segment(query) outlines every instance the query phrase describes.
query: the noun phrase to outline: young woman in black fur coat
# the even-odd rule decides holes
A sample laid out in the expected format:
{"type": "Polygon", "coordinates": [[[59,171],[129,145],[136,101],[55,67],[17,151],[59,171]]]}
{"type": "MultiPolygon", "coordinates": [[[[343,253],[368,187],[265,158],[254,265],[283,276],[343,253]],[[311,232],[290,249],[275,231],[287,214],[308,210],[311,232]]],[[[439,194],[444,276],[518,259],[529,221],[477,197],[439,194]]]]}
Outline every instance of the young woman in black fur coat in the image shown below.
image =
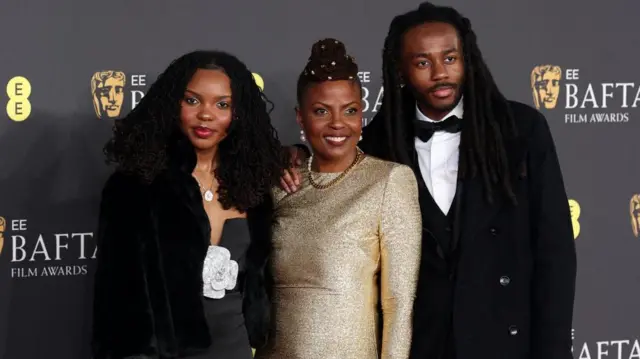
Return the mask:
{"type": "Polygon", "coordinates": [[[114,135],[105,148],[108,161],[117,164],[117,170],[108,180],[103,191],[100,210],[92,344],[94,359],[120,358],[159,359],[188,358],[248,359],[252,357],[251,347],[258,348],[265,342],[269,318],[267,263],[272,206],[269,191],[279,179],[288,162],[269,118],[266,99],[246,66],[232,55],[223,52],[197,51],[178,58],[161,74],[135,109],[114,127],[114,135]]]}

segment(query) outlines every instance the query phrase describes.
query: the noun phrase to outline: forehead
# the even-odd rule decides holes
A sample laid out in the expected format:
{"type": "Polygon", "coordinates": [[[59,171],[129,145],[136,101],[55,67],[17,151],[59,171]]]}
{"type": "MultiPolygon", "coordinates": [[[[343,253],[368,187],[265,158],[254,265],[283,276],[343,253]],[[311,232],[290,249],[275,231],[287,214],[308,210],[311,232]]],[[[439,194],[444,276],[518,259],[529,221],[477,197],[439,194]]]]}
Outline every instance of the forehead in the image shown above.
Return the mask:
{"type": "Polygon", "coordinates": [[[455,27],[447,23],[439,22],[428,22],[416,26],[407,31],[402,38],[402,52],[406,54],[409,53],[417,54],[422,53],[436,53],[452,49],[456,49],[460,50],[461,46],[459,37],[455,27]]]}
{"type": "Polygon", "coordinates": [[[230,92],[230,78],[222,71],[218,70],[198,69],[194,74],[188,84],[188,89],[201,93],[205,93],[212,92],[210,93],[230,92]]]}
{"type": "Polygon", "coordinates": [[[327,81],[311,84],[306,91],[306,100],[313,102],[336,103],[349,103],[360,99],[359,88],[357,82],[348,80],[338,80],[336,81],[327,81]]]}

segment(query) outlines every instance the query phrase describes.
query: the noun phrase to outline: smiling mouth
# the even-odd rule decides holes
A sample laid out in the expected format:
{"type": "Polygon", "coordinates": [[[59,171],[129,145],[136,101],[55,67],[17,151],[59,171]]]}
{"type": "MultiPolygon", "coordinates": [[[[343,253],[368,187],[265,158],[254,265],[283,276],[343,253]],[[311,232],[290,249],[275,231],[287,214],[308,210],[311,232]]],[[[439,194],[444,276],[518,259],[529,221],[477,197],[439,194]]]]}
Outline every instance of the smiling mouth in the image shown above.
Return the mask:
{"type": "Polygon", "coordinates": [[[329,142],[327,143],[338,145],[344,143],[348,137],[346,136],[324,136],[325,141],[329,142]]]}

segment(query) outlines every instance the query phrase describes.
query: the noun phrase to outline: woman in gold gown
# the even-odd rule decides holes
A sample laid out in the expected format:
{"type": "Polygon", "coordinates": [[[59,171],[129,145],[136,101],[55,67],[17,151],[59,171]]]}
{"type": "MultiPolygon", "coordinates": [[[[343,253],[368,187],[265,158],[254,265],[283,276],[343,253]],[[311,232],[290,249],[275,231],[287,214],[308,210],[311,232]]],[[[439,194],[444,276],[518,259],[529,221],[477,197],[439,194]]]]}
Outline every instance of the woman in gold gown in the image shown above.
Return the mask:
{"type": "Polygon", "coordinates": [[[297,120],[313,152],[308,162],[299,169],[303,180],[299,189],[291,195],[280,189],[274,189],[275,217],[271,263],[273,278],[273,322],[268,344],[256,353],[256,359],[404,359],[409,357],[413,303],[419,268],[421,248],[421,221],[416,178],[409,167],[364,155],[357,147],[362,127],[361,87],[357,77],[358,67],[341,42],[333,39],[325,39],[314,44],[309,61],[298,81],[298,97],[297,120]]]}

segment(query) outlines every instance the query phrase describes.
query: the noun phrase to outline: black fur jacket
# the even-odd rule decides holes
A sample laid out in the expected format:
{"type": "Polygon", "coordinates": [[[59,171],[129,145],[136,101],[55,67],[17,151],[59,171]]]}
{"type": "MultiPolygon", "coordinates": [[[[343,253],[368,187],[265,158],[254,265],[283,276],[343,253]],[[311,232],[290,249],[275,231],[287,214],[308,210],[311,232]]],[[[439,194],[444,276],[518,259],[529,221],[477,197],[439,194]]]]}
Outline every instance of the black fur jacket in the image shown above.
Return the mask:
{"type": "MultiPolygon", "coordinates": [[[[210,345],[210,336],[202,302],[202,274],[203,264],[210,238],[210,225],[202,203],[198,185],[191,175],[195,162],[195,155],[186,154],[187,161],[172,161],[168,169],[150,184],[143,184],[134,177],[117,172],[108,179],[102,194],[97,237],[98,250],[94,292],[92,351],[94,359],[173,359],[205,351],[210,345]]],[[[267,261],[269,251],[272,202],[267,194],[263,204],[247,212],[251,241],[247,254],[247,264],[243,295],[243,311],[251,345],[255,348],[261,347],[267,340],[269,313],[267,261]]]]}

